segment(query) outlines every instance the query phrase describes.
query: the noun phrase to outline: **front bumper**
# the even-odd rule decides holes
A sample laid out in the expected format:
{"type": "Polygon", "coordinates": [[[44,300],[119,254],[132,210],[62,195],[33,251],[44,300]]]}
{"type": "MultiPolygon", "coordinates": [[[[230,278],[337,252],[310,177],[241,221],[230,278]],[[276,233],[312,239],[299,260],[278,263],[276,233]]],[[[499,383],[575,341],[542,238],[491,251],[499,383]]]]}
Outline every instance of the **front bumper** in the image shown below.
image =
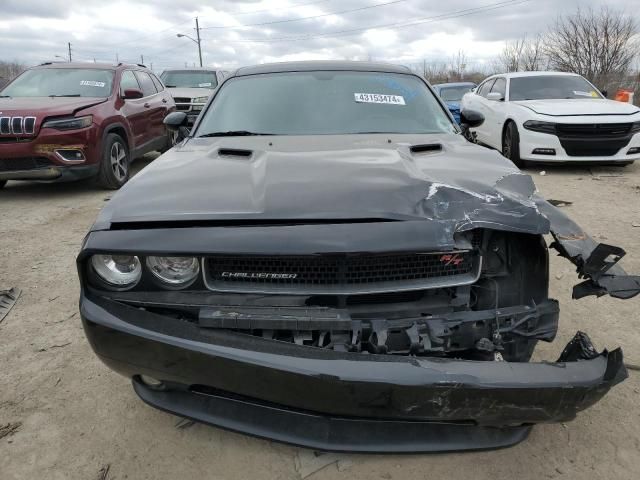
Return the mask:
{"type": "Polygon", "coordinates": [[[401,356],[345,353],[268,340],[223,330],[207,330],[185,321],[177,320],[83,293],[80,308],[85,332],[95,352],[112,369],[134,380],[134,388],[144,401],[160,409],[233,430],[317,449],[342,451],[399,452],[464,450],[505,447],[523,440],[534,423],[567,421],[602,398],[610,388],[626,377],[621,350],[605,352],[589,360],[553,363],[482,362],[401,356]],[[158,392],[137,380],[141,374],[160,379],[169,387],[158,392]]]}
{"type": "Polygon", "coordinates": [[[77,165],[75,166],[56,166],[27,170],[0,171],[0,180],[30,180],[53,181],[73,181],[92,177],[98,174],[99,165],[77,165]]]}
{"type": "Polygon", "coordinates": [[[536,132],[519,127],[520,145],[520,158],[527,161],[534,161],[546,163],[564,163],[568,162],[579,163],[623,163],[640,160],[640,152],[628,154],[629,150],[635,148],[640,148],[640,134],[635,134],[626,146],[622,147],[618,152],[613,155],[605,156],[569,156],[563,147],[559,138],[555,135],[536,132]],[[534,154],[535,149],[555,149],[555,155],[534,154]]]}
{"type": "Polygon", "coordinates": [[[70,131],[61,131],[50,128],[41,128],[36,136],[26,141],[0,143],[0,180],[73,180],[94,175],[98,172],[101,154],[98,134],[98,130],[95,125],[88,128],[70,131]],[[68,160],[60,153],[65,151],[74,152],[80,156],[78,160],[68,160]]]}

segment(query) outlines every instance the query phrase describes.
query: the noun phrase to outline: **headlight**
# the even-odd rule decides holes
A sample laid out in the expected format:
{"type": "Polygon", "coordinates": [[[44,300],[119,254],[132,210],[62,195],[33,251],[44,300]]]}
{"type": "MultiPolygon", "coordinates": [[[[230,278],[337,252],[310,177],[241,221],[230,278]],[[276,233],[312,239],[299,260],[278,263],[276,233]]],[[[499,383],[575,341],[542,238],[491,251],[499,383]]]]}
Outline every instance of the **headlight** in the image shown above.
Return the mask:
{"type": "Polygon", "coordinates": [[[166,286],[177,288],[183,288],[191,284],[197,277],[200,271],[198,259],[194,257],[161,257],[151,256],[146,258],[146,264],[151,273],[166,286]]]}
{"type": "Polygon", "coordinates": [[[207,96],[203,96],[201,97],[197,97],[192,99],[192,103],[196,104],[201,103],[199,104],[203,104],[207,102],[208,98],[207,96]]]}
{"type": "Polygon", "coordinates": [[[134,287],[141,278],[142,270],[141,264],[137,256],[121,255],[106,255],[99,254],[91,256],[91,264],[95,272],[106,284],[119,289],[128,289],[134,287]]]}
{"type": "Polygon", "coordinates": [[[54,119],[49,120],[45,121],[42,127],[45,128],[52,128],[60,130],[68,130],[86,128],[92,126],[92,115],[86,115],[88,116],[77,117],[73,117],[54,119]]]}
{"type": "Polygon", "coordinates": [[[533,120],[529,120],[523,123],[524,128],[533,131],[541,133],[554,134],[556,133],[556,125],[555,123],[540,121],[533,120]]]}

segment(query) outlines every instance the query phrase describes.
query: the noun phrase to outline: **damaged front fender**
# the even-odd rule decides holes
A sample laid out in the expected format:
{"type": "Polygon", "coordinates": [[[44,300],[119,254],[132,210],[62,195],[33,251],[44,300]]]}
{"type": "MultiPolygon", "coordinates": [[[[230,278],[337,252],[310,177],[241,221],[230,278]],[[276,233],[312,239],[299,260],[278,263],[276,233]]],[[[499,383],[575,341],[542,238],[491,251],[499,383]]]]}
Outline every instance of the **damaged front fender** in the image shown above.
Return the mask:
{"type": "Polygon", "coordinates": [[[550,245],[562,256],[568,259],[576,266],[579,277],[586,280],[573,287],[573,298],[577,299],[590,295],[601,296],[607,294],[616,298],[627,299],[636,296],[640,291],[640,275],[628,275],[617,263],[626,253],[622,248],[596,242],[580,227],[562,212],[544,199],[537,197],[536,204],[541,212],[550,222],[550,231],[555,241],[550,245]]]}

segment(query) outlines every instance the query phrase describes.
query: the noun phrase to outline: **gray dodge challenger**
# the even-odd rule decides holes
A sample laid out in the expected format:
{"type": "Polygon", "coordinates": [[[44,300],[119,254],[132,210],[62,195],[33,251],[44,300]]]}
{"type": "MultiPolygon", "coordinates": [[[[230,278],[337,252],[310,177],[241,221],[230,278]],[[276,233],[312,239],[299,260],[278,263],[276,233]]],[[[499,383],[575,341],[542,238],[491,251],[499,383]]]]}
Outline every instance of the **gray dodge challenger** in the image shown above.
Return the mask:
{"type": "MultiPolygon", "coordinates": [[[[478,112],[462,111],[460,128],[424,79],[399,66],[359,62],[294,62],[242,68],[223,80],[185,139],[138,174],[111,199],[86,237],[77,261],[81,286],[80,311],[86,335],[94,351],[107,366],[131,379],[135,392],[151,406],[218,427],[321,450],[373,452],[419,452],[499,448],[524,440],[535,423],[566,422],[599,400],[627,375],[620,349],[597,351],[586,333],[580,332],[549,361],[529,362],[538,341],[553,342],[559,322],[558,301],[548,297],[550,248],[576,265],[575,299],[590,295],[628,299],[640,293],[640,277],[629,275],[616,263],[626,254],[620,247],[598,243],[559,210],[538,195],[532,179],[499,154],[468,142],[462,133],[484,121],[478,112]]],[[[186,113],[173,112],[164,121],[171,130],[185,129],[186,113]]]]}

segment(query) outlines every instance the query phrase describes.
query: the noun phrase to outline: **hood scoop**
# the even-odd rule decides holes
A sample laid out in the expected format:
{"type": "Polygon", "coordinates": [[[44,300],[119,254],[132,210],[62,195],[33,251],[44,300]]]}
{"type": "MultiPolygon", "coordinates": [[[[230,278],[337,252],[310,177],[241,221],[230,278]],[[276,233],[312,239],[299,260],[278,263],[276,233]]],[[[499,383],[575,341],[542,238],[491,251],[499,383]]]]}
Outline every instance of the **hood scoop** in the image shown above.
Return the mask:
{"type": "Polygon", "coordinates": [[[409,149],[412,154],[421,154],[439,152],[443,149],[441,144],[437,143],[438,144],[428,144],[412,145],[409,149]]]}
{"type": "Polygon", "coordinates": [[[252,150],[241,149],[229,148],[221,148],[217,151],[219,156],[225,156],[245,158],[249,158],[253,154],[252,150]]]}

